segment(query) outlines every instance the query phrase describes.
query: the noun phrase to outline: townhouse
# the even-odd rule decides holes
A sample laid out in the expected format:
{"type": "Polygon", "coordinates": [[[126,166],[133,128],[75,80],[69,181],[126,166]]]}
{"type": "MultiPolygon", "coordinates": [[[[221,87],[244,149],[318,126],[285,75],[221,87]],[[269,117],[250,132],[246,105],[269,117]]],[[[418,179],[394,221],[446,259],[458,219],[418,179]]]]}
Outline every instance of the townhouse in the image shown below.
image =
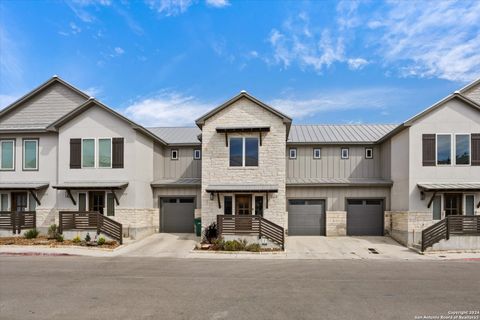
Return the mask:
{"type": "Polygon", "coordinates": [[[93,227],[79,224],[83,214],[94,213],[120,224],[122,235],[138,238],[154,232],[194,232],[193,219],[200,216],[204,228],[215,221],[224,237],[246,237],[266,243],[283,245],[285,236],[306,235],[330,236],[367,235],[376,236],[389,235],[405,245],[420,243],[430,229],[446,228],[449,216],[462,217],[462,228],[478,221],[480,200],[480,80],[473,82],[399,125],[294,125],[291,118],[243,91],[196,120],[196,127],[176,128],[146,128],[130,120],[55,76],[0,112],[0,217],[11,212],[29,212],[35,215],[36,227],[45,229],[54,222],[68,228],[93,227]]]}

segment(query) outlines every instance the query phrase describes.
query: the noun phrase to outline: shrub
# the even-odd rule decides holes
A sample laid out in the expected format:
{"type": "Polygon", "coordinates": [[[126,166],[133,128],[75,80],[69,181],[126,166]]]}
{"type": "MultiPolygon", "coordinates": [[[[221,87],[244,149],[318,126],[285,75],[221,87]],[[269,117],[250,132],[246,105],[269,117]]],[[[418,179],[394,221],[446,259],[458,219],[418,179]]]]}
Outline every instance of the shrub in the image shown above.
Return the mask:
{"type": "Polygon", "coordinates": [[[215,222],[214,222],[205,228],[204,234],[204,238],[207,243],[213,244],[213,242],[216,238],[217,240],[218,232],[217,226],[215,222]]]}
{"type": "Polygon", "coordinates": [[[75,243],[80,243],[81,241],[80,237],[77,235],[76,237],[72,239],[72,242],[75,243]]]}
{"type": "Polygon", "coordinates": [[[63,242],[64,240],[64,236],[60,234],[58,234],[56,238],[56,241],[59,242],[63,242]]]}
{"type": "Polygon", "coordinates": [[[88,232],[87,233],[85,239],[86,242],[90,242],[91,240],[91,238],[88,232]]]}
{"type": "Polygon", "coordinates": [[[30,239],[37,238],[37,237],[39,234],[38,229],[37,231],[34,227],[34,229],[31,229],[26,232],[24,236],[26,239],[30,239]]]}
{"type": "Polygon", "coordinates": [[[214,250],[224,250],[225,241],[221,238],[217,238],[212,241],[212,244],[211,249],[214,250]]]}
{"type": "Polygon", "coordinates": [[[104,237],[99,237],[98,241],[97,242],[98,245],[103,245],[107,242],[106,241],[104,237]]]}
{"type": "Polygon", "coordinates": [[[260,252],[261,250],[261,246],[257,243],[251,243],[253,244],[248,244],[245,248],[246,251],[255,252],[260,252]]]}
{"type": "Polygon", "coordinates": [[[239,240],[241,241],[236,240],[232,240],[230,241],[226,241],[224,244],[224,248],[222,248],[226,251],[241,251],[245,249],[246,245],[246,241],[244,240],[239,240]]]}
{"type": "Polygon", "coordinates": [[[49,228],[47,234],[48,234],[48,238],[52,239],[56,239],[57,238],[59,234],[58,229],[56,224],[51,224],[49,228]]]}

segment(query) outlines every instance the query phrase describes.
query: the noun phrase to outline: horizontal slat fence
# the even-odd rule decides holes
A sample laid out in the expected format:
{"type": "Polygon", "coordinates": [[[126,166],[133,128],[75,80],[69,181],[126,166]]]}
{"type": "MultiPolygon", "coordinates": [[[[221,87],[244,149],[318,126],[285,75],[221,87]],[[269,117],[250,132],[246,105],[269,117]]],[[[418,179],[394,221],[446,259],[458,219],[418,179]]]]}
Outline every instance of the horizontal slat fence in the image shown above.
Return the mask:
{"type": "Polygon", "coordinates": [[[97,212],[88,211],[86,212],[60,211],[59,214],[59,227],[61,233],[66,230],[79,230],[96,229],[98,234],[103,233],[116,240],[121,244],[123,243],[123,235],[122,224],[119,223],[97,212]]]}
{"type": "Polygon", "coordinates": [[[0,229],[8,229],[12,230],[13,234],[17,233],[20,234],[22,229],[31,229],[36,228],[36,211],[22,211],[18,212],[12,211],[0,211],[0,229]]]}

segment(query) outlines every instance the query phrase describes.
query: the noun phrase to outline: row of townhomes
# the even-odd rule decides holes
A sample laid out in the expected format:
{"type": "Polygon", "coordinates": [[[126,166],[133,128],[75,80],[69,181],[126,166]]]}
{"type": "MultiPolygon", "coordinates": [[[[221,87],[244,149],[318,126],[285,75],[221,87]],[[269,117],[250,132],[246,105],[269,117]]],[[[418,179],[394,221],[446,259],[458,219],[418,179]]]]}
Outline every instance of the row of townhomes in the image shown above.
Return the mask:
{"type": "Polygon", "coordinates": [[[408,247],[420,243],[428,230],[433,232],[424,243],[440,241],[438,236],[459,223],[466,228],[480,212],[480,79],[453,93],[401,124],[391,125],[294,125],[291,118],[244,91],[202,116],[190,127],[145,127],[132,121],[58,77],[55,76],[0,112],[0,212],[22,212],[33,215],[38,229],[45,229],[54,222],[65,228],[79,228],[90,220],[74,220],[88,211],[120,226],[124,237],[139,238],[156,232],[194,233],[194,219],[200,217],[203,229],[215,221],[224,236],[252,236],[262,243],[283,245],[285,236],[309,235],[324,236],[390,236],[408,247]]]}

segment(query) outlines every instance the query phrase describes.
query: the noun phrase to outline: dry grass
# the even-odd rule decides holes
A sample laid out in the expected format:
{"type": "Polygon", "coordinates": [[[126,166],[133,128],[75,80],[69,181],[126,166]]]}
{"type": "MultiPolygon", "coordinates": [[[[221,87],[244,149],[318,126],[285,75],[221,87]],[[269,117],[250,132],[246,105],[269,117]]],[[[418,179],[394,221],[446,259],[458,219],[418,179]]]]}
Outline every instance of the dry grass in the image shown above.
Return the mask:
{"type": "MultiPolygon", "coordinates": [[[[58,247],[73,246],[78,247],[85,246],[85,244],[79,243],[75,243],[71,240],[64,240],[63,242],[59,242],[54,239],[49,239],[45,236],[39,236],[33,239],[27,239],[21,236],[16,237],[0,237],[0,245],[17,245],[30,246],[35,245],[53,247],[58,247]]],[[[95,246],[99,248],[103,248],[114,249],[120,245],[115,241],[106,241],[104,245],[95,246]]]]}

